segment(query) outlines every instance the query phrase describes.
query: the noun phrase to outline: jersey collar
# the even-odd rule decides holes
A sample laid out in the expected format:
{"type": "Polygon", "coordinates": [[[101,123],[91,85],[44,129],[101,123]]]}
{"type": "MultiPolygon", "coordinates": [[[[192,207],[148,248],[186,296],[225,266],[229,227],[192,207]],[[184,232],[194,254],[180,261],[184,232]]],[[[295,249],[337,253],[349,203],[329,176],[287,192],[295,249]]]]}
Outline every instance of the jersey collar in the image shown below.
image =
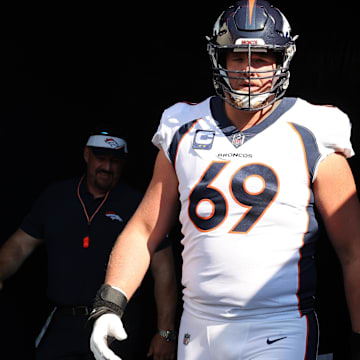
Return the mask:
{"type": "Polygon", "coordinates": [[[224,102],[219,96],[215,96],[210,99],[210,107],[213,118],[215,122],[219,128],[228,139],[232,142],[234,135],[239,134],[243,134],[244,143],[264,130],[270,126],[279,119],[279,117],[293,107],[296,101],[296,98],[283,98],[277,108],[264,120],[258,124],[254,126],[243,131],[240,131],[234,126],[226,115],[224,102]]]}

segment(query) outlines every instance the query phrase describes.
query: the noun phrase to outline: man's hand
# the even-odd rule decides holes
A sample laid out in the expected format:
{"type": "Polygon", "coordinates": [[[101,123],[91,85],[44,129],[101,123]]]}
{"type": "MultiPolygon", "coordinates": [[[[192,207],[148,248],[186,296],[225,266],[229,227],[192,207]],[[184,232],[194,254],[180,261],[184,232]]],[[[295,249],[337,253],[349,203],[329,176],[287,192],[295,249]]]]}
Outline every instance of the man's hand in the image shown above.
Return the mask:
{"type": "Polygon", "coordinates": [[[120,341],[126,339],[127,335],[125,331],[120,317],[113,313],[107,313],[100,316],[94,323],[92,334],[90,340],[90,348],[94,355],[96,360],[122,360],[117,356],[115,355],[113,351],[109,348],[108,343],[111,342],[111,338],[114,338],[120,341]]]}
{"type": "Polygon", "coordinates": [[[177,344],[176,341],[166,341],[163,337],[158,334],[155,334],[151,342],[147,355],[148,357],[153,356],[153,360],[171,360],[175,359],[176,347],[177,344]]]}

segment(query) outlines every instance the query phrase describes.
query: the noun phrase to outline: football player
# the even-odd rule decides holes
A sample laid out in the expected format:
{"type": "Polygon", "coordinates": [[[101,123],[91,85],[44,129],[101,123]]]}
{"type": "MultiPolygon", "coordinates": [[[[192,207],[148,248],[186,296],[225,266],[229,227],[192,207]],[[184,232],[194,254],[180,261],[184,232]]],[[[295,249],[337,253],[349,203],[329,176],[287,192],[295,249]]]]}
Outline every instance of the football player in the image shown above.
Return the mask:
{"type": "Polygon", "coordinates": [[[289,82],[289,67],[296,50],[296,36],[292,36],[289,24],[282,12],[263,0],[241,0],[224,11],[216,21],[212,36],[208,37],[208,50],[213,70],[213,77],[216,94],[199,104],[177,103],[164,112],[152,142],[159,148],[152,179],[145,196],[133,217],[118,239],[111,256],[104,285],[99,290],[90,319],[94,321],[91,345],[96,359],[117,359],[107,347],[107,338],[113,336],[119,339],[127,337],[120,320],[126,304],[140,283],[156,246],[168,231],[178,211],[177,204],[180,199],[180,221],[182,225],[184,306],[178,340],[178,359],[195,360],[222,359],[317,359],[318,327],[314,304],[316,280],[314,255],[318,233],[318,222],[315,212],[315,206],[322,217],[342,265],[346,295],[355,338],[359,338],[360,326],[360,208],[353,176],[346,159],[354,154],[350,140],[351,125],[346,114],[334,107],[314,106],[299,98],[284,98],[289,82]]]}

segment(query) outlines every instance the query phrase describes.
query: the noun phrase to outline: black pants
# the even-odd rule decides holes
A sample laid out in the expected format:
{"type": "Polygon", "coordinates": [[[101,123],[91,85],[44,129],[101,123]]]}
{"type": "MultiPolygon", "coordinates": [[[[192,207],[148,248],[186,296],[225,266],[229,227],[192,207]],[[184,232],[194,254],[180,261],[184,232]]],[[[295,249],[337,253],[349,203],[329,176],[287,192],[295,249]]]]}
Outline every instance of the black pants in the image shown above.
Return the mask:
{"type": "MultiPolygon", "coordinates": [[[[91,331],[87,323],[88,315],[67,315],[56,310],[45,333],[38,346],[36,353],[36,360],[94,360],[89,344],[91,331]]],[[[139,359],[137,354],[141,340],[139,336],[141,317],[141,310],[134,311],[130,305],[126,310],[123,319],[124,326],[128,335],[127,339],[123,341],[114,341],[110,346],[116,354],[120,356],[122,360],[135,360],[139,359]]]]}

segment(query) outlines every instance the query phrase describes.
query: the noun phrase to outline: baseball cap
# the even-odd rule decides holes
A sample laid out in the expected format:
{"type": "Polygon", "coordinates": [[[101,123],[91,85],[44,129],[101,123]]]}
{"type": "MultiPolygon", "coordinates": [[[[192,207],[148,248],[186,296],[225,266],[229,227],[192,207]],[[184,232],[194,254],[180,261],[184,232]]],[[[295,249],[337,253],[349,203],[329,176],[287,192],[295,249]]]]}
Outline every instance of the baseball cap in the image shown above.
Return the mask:
{"type": "Polygon", "coordinates": [[[122,138],[118,136],[112,136],[110,132],[106,131],[101,131],[101,132],[90,135],[87,141],[86,146],[90,147],[95,155],[105,155],[109,154],[122,157],[128,153],[127,146],[127,142],[122,138]]]}

